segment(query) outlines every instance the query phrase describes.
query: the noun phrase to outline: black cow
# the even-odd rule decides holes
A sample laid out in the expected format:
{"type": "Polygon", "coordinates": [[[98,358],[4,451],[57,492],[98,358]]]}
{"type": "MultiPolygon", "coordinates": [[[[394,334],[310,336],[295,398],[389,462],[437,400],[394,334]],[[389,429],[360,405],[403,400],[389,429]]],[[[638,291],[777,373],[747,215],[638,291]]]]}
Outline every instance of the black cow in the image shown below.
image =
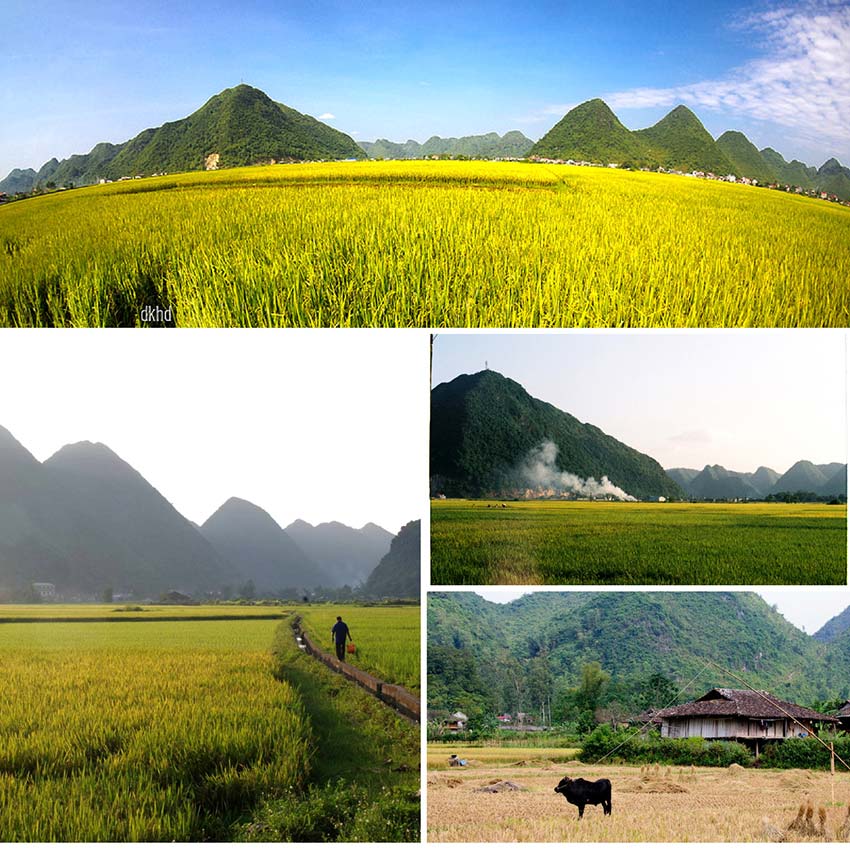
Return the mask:
{"type": "Polygon", "coordinates": [[[611,782],[607,779],[601,779],[591,782],[582,778],[574,779],[565,776],[553,791],[563,794],[568,802],[577,806],[580,820],[583,816],[585,805],[597,805],[601,804],[605,815],[611,815],[611,782]]]}

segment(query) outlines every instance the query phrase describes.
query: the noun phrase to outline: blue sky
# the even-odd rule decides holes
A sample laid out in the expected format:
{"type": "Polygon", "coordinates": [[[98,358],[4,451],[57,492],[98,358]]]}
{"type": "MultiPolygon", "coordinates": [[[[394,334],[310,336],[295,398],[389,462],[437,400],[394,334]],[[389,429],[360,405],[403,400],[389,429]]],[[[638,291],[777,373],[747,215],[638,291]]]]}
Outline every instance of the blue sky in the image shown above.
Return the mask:
{"type": "Polygon", "coordinates": [[[817,464],[847,461],[847,386],[844,331],[819,330],[770,331],[598,332],[438,334],[434,344],[433,385],[488,367],[520,383],[534,397],[550,403],[657,460],[664,467],[702,468],[715,463],[732,470],[751,473],[761,464],[782,473],[801,458],[817,464]]]}
{"type": "Polygon", "coordinates": [[[830,154],[850,162],[850,5],[829,0],[778,5],[777,0],[682,2],[599,0],[595,2],[396,2],[204,2],[50,2],[46,0],[4,0],[0,29],[0,177],[14,167],[38,167],[50,157],[86,152],[98,141],[122,142],[146,128],[185,116],[222,89],[244,81],[299,110],[318,117],[362,141],[383,137],[396,140],[519,129],[536,140],[571,107],[592,97],[604,97],[628,127],[651,125],[679,102],[690,104],[715,136],[727,129],[741,129],[756,143],[819,166],[830,154]]]}

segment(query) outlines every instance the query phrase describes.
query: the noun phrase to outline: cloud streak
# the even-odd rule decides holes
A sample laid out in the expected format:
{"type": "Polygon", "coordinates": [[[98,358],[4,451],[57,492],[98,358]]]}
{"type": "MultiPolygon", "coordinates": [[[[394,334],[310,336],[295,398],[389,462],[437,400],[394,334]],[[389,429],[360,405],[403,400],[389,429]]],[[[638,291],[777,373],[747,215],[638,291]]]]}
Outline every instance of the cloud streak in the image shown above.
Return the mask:
{"type": "Polygon", "coordinates": [[[604,98],[612,109],[672,106],[682,102],[697,107],[773,122],[794,130],[797,137],[821,144],[825,141],[846,148],[850,132],[850,6],[843,0],[811,0],[804,3],[751,15],[736,22],[734,26],[760,40],[769,55],[749,62],[722,78],[667,88],[638,88],[606,94],[604,98]]]}

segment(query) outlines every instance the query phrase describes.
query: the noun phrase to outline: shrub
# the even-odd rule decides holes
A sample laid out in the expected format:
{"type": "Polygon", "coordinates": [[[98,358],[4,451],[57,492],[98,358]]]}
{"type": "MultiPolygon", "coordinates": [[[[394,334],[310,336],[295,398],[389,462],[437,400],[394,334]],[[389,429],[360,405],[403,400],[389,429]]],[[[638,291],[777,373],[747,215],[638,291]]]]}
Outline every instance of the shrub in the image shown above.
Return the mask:
{"type": "MultiPolygon", "coordinates": [[[[830,752],[813,737],[788,739],[766,746],[760,760],[761,766],[771,768],[796,768],[820,770],[827,770],[830,766],[830,752]]],[[[834,741],[836,755],[850,764],[850,738],[844,735],[840,735],[833,737],[824,737],[824,741],[834,741]]]]}
{"type": "Polygon", "coordinates": [[[736,742],[720,741],[708,741],[702,738],[686,738],[682,739],[664,738],[654,731],[639,735],[630,732],[617,732],[606,726],[599,726],[584,740],[581,757],[583,762],[592,762],[608,757],[613,763],[654,763],[724,767],[734,763],[748,766],[753,763],[753,756],[747,747],[736,742]]]}

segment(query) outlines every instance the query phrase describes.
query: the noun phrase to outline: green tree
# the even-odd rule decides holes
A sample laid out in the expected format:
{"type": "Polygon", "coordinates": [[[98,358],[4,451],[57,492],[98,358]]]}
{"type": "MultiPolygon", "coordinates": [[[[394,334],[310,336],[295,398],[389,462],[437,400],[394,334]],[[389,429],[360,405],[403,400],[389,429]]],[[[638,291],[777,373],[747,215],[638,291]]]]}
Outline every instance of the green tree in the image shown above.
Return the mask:
{"type": "Polygon", "coordinates": [[[642,710],[653,708],[660,709],[671,705],[675,702],[679,690],[671,679],[659,673],[653,673],[643,682],[639,693],[638,708],[642,710]]]}
{"type": "Polygon", "coordinates": [[[113,589],[111,586],[107,586],[102,593],[102,602],[105,604],[112,604],[114,595],[113,593],[113,589]]]}
{"type": "Polygon", "coordinates": [[[604,694],[611,678],[610,674],[602,670],[600,663],[595,661],[582,665],[581,682],[578,689],[577,704],[580,710],[594,712],[602,703],[604,694]]]}
{"type": "Polygon", "coordinates": [[[602,670],[600,663],[596,661],[583,664],[578,687],[562,692],[556,707],[556,719],[574,723],[581,734],[585,734],[593,729],[597,724],[597,711],[604,703],[607,688],[611,679],[610,674],[602,670]]]}
{"type": "Polygon", "coordinates": [[[548,654],[544,652],[530,659],[527,666],[526,681],[526,688],[528,696],[528,708],[535,712],[540,711],[541,721],[544,725],[552,719],[548,716],[550,712],[553,686],[553,678],[550,667],[548,654]]]}

